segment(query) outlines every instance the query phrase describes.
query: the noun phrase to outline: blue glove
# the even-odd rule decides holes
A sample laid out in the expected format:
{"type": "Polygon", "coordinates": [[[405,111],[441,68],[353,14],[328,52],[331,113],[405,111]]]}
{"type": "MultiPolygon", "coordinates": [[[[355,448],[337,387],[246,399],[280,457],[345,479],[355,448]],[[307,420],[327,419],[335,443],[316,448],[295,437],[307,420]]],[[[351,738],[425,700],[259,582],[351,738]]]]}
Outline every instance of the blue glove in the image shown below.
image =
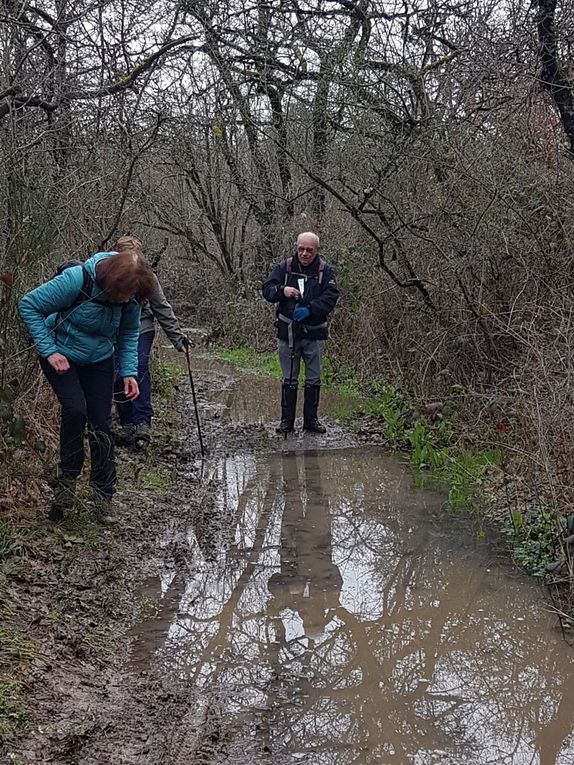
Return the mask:
{"type": "Polygon", "coordinates": [[[307,318],[310,314],[309,308],[304,307],[299,307],[294,310],[293,315],[293,320],[299,322],[297,321],[302,321],[307,318]]]}

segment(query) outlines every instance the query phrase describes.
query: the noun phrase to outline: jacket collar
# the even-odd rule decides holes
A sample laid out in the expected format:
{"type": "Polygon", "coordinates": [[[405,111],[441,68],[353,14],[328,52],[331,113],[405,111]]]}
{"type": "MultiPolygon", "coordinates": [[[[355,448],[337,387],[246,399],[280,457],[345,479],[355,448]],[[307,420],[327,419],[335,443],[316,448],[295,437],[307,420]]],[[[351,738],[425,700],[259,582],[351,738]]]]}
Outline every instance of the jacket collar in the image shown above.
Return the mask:
{"type": "Polygon", "coordinates": [[[293,271],[309,275],[315,274],[319,268],[320,255],[317,252],[317,254],[311,263],[307,266],[303,266],[300,262],[297,255],[295,254],[293,271]]]}

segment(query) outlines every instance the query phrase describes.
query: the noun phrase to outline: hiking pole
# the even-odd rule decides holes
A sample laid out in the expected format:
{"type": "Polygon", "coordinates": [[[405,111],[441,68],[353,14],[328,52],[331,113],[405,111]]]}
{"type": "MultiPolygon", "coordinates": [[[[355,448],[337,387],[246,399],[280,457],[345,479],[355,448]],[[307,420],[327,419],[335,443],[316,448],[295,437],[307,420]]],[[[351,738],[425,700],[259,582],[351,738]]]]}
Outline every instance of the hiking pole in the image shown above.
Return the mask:
{"type": "MultiPolygon", "coordinates": [[[[293,386],[292,385],[292,381],[294,361],[295,352],[294,343],[294,337],[291,344],[290,364],[289,383],[289,387],[293,386]]],[[[287,408],[287,399],[286,386],[285,386],[283,394],[285,401],[284,399],[285,412],[287,408]]],[[[284,440],[287,440],[288,431],[284,431],[284,440]]]]}
{"type": "Polygon", "coordinates": [[[189,346],[186,344],[185,351],[188,371],[194,407],[198,433],[202,459],[205,459],[205,454],[203,442],[199,415],[197,402],[194,383],[192,373],[190,355],[189,346]]]}
{"type": "MultiPolygon", "coordinates": [[[[289,387],[293,387],[293,371],[295,352],[295,337],[293,329],[293,325],[295,324],[295,320],[293,318],[291,324],[289,328],[289,340],[291,353],[290,356],[290,363],[289,382],[288,380],[289,387]]],[[[286,409],[287,405],[286,387],[283,392],[285,409],[286,409]]],[[[299,298],[297,298],[295,302],[295,310],[299,305],[299,298]]],[[[287,440],[288,431],[285,431],[284,435],[284,439],[287,440]]]]}

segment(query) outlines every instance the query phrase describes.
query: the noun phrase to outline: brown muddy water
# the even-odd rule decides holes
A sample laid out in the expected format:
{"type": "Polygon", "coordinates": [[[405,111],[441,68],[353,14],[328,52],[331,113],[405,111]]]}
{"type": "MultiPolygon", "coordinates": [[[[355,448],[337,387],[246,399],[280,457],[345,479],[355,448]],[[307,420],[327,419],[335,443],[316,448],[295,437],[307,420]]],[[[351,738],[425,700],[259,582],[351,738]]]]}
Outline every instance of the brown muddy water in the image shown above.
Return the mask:
{"type": "MultiPolygon", "coordinates": [[[[156,614],[135,627],[132,672],[159,665],[166,674],[198,691],[183,735],[192,738],[209,717],[212,727],[212,762],[335,765],[378,763],[423,765],[440,764],[566,765],[574,763],[574,667],[572,650],[562,642],[539,589],[502,562],[495,548],[474,531],[472,523],[445,513],[441,494],[416,488],[409,468],[379,448],[356,445],[336,427],[327,437],[297,435],[284,442],[271,431],[277,413],[278,383],[205,361],[197,373],[211,389],[211,414],[231,424],[245,422],[264,424],[268,441],[256,449],[235,447],[235,453],[209,457],[205,470],[222,485],[215,508],[188,531],[186,572],[157,560],[157,573],[139,594],[160,603],[156,614]]],[[[333,403],[326,396],[324,411],[333,403]]]]}

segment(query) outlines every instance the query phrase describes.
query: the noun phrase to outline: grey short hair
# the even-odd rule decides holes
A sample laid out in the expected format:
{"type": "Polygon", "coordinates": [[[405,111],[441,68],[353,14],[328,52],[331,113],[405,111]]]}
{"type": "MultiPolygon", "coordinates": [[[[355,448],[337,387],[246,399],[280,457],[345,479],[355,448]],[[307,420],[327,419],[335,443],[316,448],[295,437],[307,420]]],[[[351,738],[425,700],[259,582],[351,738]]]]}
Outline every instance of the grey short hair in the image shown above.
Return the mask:
{"type": "Polygon", "coordinates": [[[301,232],[297,237],[297,245],[302,237],[308,237],[313,239],[315,243],[315,245],[318,249],[320,246],[320,240],[318,236],[318,235],[313,232],[301,232]]]}

